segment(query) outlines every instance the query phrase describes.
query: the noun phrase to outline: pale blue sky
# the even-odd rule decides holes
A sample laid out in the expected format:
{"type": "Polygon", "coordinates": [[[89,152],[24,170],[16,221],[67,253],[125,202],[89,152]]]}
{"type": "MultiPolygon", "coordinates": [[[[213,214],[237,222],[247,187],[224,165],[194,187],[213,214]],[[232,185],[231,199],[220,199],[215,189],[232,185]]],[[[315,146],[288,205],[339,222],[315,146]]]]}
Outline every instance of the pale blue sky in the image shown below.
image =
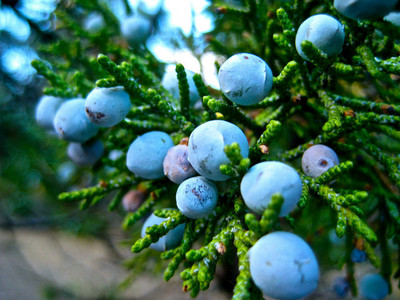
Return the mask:
{"type": "MultiPolygon", "coordinates": [[[[186,68],[196,72],[202,71],[205,82],[218,89],[218,82],[214,63],[216,58],[214,54],[210,52],[199,55],[197,59],[188,48],[174,49],[169,42],[169,38],[176,36],[177,30],[181,30],[186,37],[192,34],[198,38],[199,48],[205,48],[201,35],[213,29],[213,17],[203,12],[210,5],[207,0],[148,0],[144,1],[130,0],[131,7],[135,10],[139,7],[143,11],[149,14],[156,13],[161,4],[166,14],[166,25],[147,41],[147,46],[159,60],[169,63],[182,63],[186,68]]],[[[6,31],[19,42],[14,45],[2,44],[1,66],[3,71],[7,73],[16,80],[22,82],[29,82],[35,71],[30,65],[30,61],[37,57],[36,53],[27,45],[31,32],[27,21],[17,16],[13,10],[6,6],[2,6],[0,12],[0,31],[6,31]]],[[[56,4],[55,0],[22,0],[19,8],[19,12],[34,22],[39,22],[42,27],[50,26],[50,22],[41,22],[48,19],[56,4]]],[[[122,0],[108,0],[117,17],[121,19],[126,17],[125,7],[122,0]]]]}

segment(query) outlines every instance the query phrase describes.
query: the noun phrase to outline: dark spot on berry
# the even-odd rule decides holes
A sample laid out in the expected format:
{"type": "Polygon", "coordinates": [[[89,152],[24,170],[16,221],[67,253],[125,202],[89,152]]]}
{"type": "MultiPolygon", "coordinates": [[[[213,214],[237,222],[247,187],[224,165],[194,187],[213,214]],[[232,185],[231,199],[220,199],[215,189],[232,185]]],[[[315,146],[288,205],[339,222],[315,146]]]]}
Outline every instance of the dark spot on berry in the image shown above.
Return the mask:
{"type": "Polygon", "coordinates": [[[89,117],[89,118],[93,119],[94,118],[94,114],[86,107],[85,106],[85,110],[87,114],[89,117]]]}
{"type": "Polygon", "coordinates": [[[199,161],[199,166],[203,173],[204,172],[206,174],[210,175],[212,172],[208,169],[207,165],[209,157],[207,157],[203,160],[199,161]]]}
{"type": "Polygon", "coordinates": [[[231,93],[232,97],[241,97],[243,94],[243,90],[239,90],[231,93]]]}
{"type": "Polygon", "coordinates": [[[96,120],[100,120],[105,117],[105,114],[101,113],[102,112],[98,112],[96,113],[95,114],[95,118],[96,120]]]}
{"type": "Polygon", "coordinates": [[[328,164],[328,163],[325,159],[321,159],[318,163],[318,165],[322,167],[326,167],[328,164]]]}
{"type": "Polygon", "coordinates": [[[164,144],[166,141],[162,138],[161,139],[161,140],[164,144]]]}
{"type": "Polygon", "coordinates": [[[244,56],[244,59],[248,59],[248,56],[244,56]]]}

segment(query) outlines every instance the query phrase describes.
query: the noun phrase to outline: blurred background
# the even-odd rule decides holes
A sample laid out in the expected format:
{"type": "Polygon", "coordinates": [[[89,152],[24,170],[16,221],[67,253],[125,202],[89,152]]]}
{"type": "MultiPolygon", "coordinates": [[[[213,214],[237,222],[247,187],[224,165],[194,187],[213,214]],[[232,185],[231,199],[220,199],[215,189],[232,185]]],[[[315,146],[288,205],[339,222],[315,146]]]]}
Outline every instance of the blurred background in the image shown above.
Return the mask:
{"type": "MultiPolygon", "coordinates": [[[[128,284],[134,279],[122,264],[132,255],[128,245],[122,243],[127,237],[121,228],[122,215],[118,213],[104,213],[107,208],[100,206],[87,212],[80,211],[75,202],[70,205],[57,201],[57,195],[61,192],[89,186],[96,182],[88,168],[78,167],[66,155],[66,143],[39,126],[35,121],[35,109],[47,80],[37,75],[31,64],[32,59],[41,58],[39,49],[41,44],[56,41],[54,31],[58,23],[54,13],[58,0],[9,0],[0,2],[0,248],[0,299],[56,299],[97,298],[158,299],[160,294],[165,299],[186,299],[190,297],[181,292],[181,282],[178,276],[168,284],[163,281],[161,268],[150,263],[149,270],[158,270],[158,277],[150,273],[135,279],[134,285],[128,284]],[[124,280],[129,289],[121,289],[120,285],[124,280]]],[[[206,73],[210,85],[217,86],[215,56],[204,52],[205,44],[202,34],[213,29],[213,17],[207,11],[209,4],[205,1],[184,1],[166,0],[136,1],[127,1],[132,11],[138,11],[154,20],[156,29],[146,42],[146,47],[161,61],[167,64],[179,62],[192,71],[206,73]]],[[[121,0],[101,1],[109,6],[120,22],[127,17],[126,2],[121,0]]],[[[104,21],[95,15],[89,16],[82,23],[87,30],[95,30],[104,26],[104,21]]],[[[220,291],[222,299],[228,294],[220,291]]]]}
{"type": "MultiPolygon", "coordinates": [[[[162,272],[166,265],[153,258],[155,253],[151,251],[141,254],[146,261],[143,274],[131,274],[126,268],[132,256],[127,238],[121,228],[122,212],[107,213],[103,204],[82,212],[76,204],[61,203],[57,199],[58,193],[90,186],[98,181],[87,168],[77,167],[66,155],[66,143],[37,125],[35,121],[35,108],[47,81],[37,75],[31,64],[32,59],[40,58],[40,44],[56,40],[54,32],[57,26],[57,19],[53,13],[57,5],[57,0],[7,0],[0,3],[0,299],[160,299],[190,299],[189,295],[181,291],[182,280],[177,275],[168,283],[163,281],[162,272]]],[[[205,35],[215,30],[218,18],[212,11],[208,0],[158,0],[138,1],[132,0],[127,2],[132,10],[141,12],[153,21],[155,29],[145,43],[147,48],[164,64],[182,63],[186,69],[201,73],[205,81],[211,88],[219,89],[215,63],[225,59],[208,50],[205,35]]],[[[217,269],[217,278],[208,291],[200,293],[197,299],[229,299],[230,295],[224,288],[232,288],[229,270],[217,269]]],[[[315,299],[337,299],[331,286],[334,279],[345,273],[338,270],[330,270],[324,273],[319,290],[311,297],[315,299]]],[[[127,17],[126,1],[120,0],[99,0],[107,4],[120,22],[127,17]]],[[[105,23],[98,15],[88,15],[82,22],[86,30],[99,30],[105,23]]],[[[334,234],[326,236],[339,245],[331,256],[331,260],[337,260],[344,247],[342,241],[336,241],[334,234]]],[[[357,268],[357,277],[374,269],[366,262],[357,268]]]]}

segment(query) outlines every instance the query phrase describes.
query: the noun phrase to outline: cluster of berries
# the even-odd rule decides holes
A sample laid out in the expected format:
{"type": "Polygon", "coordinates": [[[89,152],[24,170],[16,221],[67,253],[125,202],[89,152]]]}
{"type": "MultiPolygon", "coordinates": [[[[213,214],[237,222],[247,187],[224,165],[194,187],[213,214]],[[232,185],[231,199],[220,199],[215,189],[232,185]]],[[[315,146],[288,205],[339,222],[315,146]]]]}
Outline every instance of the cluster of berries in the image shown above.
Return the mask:
{"type": "MultiPolygon", "coordinates": [[[[185,139],[175,146],[171,137],[163,131],[150,131],[136,138],[131,144],[126,156],[126,167],[137,177],[145,179],[159,179],[166,175],[172,182],[179,185],[176,194],[176,207],[187,217],[193,219],[203,218],[214,212],[218,202],[218,182],[226,181],[231,177],[221,172],[220,165],[231,163],[224,150],[226,146],[236,143],[240,148],[240,153],[243,158],[249,157],[249,145],[246,136],[240,128],[232,123],[220,120],[211,120],[200,125],[185,139]]],[[[131,109],[130,97],[123,87],[96,88],[88,94],[86,99],[73,99],[62,103],[62,99],[46,96],[42,98],[37,108],[37,121],[45,127],[53,129],[62,138],[70,142],[68,153],[72,160],[81,165],[92,165],[102,156],[103,146],[100,140],[91,141],[101,127],[111,127],[122,121],[131,109]]],[[[278,231],[262,236],[249,251],[250,270],[253,281],[264,294],[279,299],[296,299],[306,296],[317,288],[319,277],[319,270],[316,257],[306,242],[293,233],[278,231]]],[[[268,161],[254,164],[242,178],[240,186],[241,195],[248,209],[255,214],[262,215],[275,193],[280,193],[284,200],[279,216],[286,216],[294,209],[302,194],[302,182],[297,171],[289,165],[276,161],[268,161]]],[[[218,76],[221,90],[227,99],[238,105],[247,106],[256,104],[266,98],[273,86],[273,74],[267,63],[253,54],[239,53],[226,60],[220,68],[218,76]]],[[[345,39],[344,27],[339,21],[329,15],[319,14],[306,19],[298,29],[296,37],[296,48],[302,59],[309,60],[302,48],[302,43],[307,40],[327,56],[334,56],[341,53],[345,39]]],[[[359,20],[383,17],[393,10],[398,0],[382,1],[355,1],[335,0],[334,5],[339,12],[348,18],[359,20]]],[[[316,178],[340,162],[338,157],[332,149],[324,145],[313,145],[302,156],[302,169],[305,175],[316,178]]],[[[162,252],[180,245],[185,225],[181,224],[150,246],[162,252]]],[[[124,197],[123,204],[126,210],[134,211],[143,199],[143,192],[131,191],[124,197]]],[[[176,75],[167,72],[162,81],[163,85],[176,97],[180,96],[176,75]]],[[[369,276],[361,285],[367,296],[376,292],[370,290],[372,285],[379,285],[377,277],[369,276]]],[[[142,237],[146,235],[146,228],[166,220],[152,214],[143,224],[142,237]]],[[[188,71],[191,105],[195,104],[199,98],[190,75],[188,71]]],[[[354,251],[351,258],[357,262],[365,261],[365,253],[354,251]]],[[[125,24],[121,29],[123,33],[127,31],[125,24]]]]}

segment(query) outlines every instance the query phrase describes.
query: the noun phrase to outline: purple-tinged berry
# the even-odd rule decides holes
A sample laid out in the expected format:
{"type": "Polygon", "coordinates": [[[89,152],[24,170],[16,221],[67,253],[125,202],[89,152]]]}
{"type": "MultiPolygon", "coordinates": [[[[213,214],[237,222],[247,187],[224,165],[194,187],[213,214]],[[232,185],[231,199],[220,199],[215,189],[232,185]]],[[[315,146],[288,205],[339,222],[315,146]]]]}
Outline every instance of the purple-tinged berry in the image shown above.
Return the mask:
{"type": "Polygon", "coordinates": [[[188,160],[188,148],[187,144],[182,144],[182,143],[169,149],[164,159],[163,164],[164,174],[173,182],[179,184],[185,180],[196,175],[197,173],[188,160]]]}
{"type": "Polygon", "coordinates": [[[305,151],[302,157],[302,167],[303,171],[306,175],[314,178],[319,176],[334,166],[339,164],[339,159],[334,150],[324,145],[314,145],[305,151]]]}
{"type": "Polygon", "coordinates": [[[139,190],[130,190],[129,192],[125,194],[122,200],[122,205],[125,211],[130,212],[134,212],[138,209],[145,199],[145,193],[139,190]]]}

